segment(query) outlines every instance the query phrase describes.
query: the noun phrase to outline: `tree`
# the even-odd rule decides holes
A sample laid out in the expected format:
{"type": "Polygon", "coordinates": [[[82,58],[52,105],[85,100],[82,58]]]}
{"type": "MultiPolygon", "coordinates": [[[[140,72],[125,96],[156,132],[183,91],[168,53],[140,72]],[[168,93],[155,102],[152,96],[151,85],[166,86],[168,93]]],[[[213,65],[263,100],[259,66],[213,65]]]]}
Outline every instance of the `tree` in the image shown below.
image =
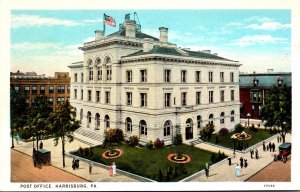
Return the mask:
{"type": "Polygon", "coordinates": [[[10,104],[11,130],[12,144],[11,148],[14,148],[14,141],[13,139],[14,135],[14,131],[19,130],[19,128],[23,126],[25,124],[26,106],[26,97],[25,92],[19,90],[19,91],[14,90],[16,89],[11,88],[10,91],[10,104]]]}
{"type": "Polygon", "coordinates": [[[34,98],[35,102],[35,105],[32,106],[28,114],[27,121],[27,125],[32,129],[32,133],[36,136],[36,146],[38,146],[39,139],[43,136],[49,135],[50,131],[46,125],[47,118],[49,117],[50,111],[51,113],[53,111],[53,107],[49,105],[48,98],[45,96],[38,96],[34,98]]]}
{"type": "Polygon", "coordinates": [[[207,140],[206,139],[210,140],[212,136],[212,133],[215,131],[214,126],[212,123],[208,123],[207,125],[200,130],[200,135],[203,140],[207,140]]]}
{"type": "Polygon", "coordinates": [[[286,134],[287,133],[291,131],[291,88],[285,85],[281,87],[275,86],[267,93],[265,101],[265,105],[262,107],[261,111],[261,115],[262,121],[266,121],[265,124],[266,127],[272,127],[274,126],[281,127],[280,132],[281,137],[283,138],[283,142],[285,142],[285,138],[286,134]]]}
{"type": "Polygon", "coordinates": [[[64,168],[65,166],[65,144],[67,140],[71,143],[74,139],[73,132],[80,127],[79,121],[75,119],[76,117],[76,113],[74,109],[70,104],[68,100],[66,102],[59,105],[58,106],[54,111],[50,113],[49,117],[47,120],[47,125],[50,129],[54,136],[55,146],[57,146],[59,139],[61,139],[62,145],[63,166],[64,168]]]}

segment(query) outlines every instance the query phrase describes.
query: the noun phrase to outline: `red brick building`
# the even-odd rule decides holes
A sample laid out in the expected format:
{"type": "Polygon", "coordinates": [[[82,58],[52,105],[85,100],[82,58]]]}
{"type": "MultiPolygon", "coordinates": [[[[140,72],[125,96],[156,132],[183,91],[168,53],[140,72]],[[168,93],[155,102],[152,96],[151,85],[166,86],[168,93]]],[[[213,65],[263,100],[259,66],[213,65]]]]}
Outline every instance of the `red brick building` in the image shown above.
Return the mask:
{"type": "Polygon", "coordinates": [[[260,111],[265,101],[265,97],[268,91],[274,86],[281,86],[285,84],[291,88],[291,72],[274,72],[270,69],[267,73],[239,74],[240,86],[240,94],[241,110],[240,112],[241,118],[247,118],[247,114],[249,113],[251,119],[260,119],[260,111]]]}
{"type": "Polygon", "coordinates": [[[10,72],[10,83],[11,87],[17,91],[22,90],[26,92],[26,101],[28,108],[35,104],[35,97],[41,95],[47,96],[49,103],[53,104],[53,106],[57,106],[57,104],[66,100],[70,98],[70,78],[68,72],[55,72],[55,77],[47,77],[43,74],[44,75],[38,75],[34,72],[28,72],[24,73],[17,71],[16,73],[10,72]]]}

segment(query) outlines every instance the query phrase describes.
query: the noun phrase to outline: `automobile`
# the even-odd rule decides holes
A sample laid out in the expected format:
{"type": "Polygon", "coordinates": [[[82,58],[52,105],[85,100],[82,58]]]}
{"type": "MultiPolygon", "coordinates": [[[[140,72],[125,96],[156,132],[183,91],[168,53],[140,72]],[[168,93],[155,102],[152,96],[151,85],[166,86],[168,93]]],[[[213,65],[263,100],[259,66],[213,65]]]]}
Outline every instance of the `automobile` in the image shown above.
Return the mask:
{"type": "Polygon", "coordinates": [[[278,148],[279,148],[279,154],[275,155],[277,154],[274,154],[274,161],[281,160],[285,163],[286,163],[288,156],[291,155],[291,143],[287,142],[286,143],[282,143],[278,148]]]}

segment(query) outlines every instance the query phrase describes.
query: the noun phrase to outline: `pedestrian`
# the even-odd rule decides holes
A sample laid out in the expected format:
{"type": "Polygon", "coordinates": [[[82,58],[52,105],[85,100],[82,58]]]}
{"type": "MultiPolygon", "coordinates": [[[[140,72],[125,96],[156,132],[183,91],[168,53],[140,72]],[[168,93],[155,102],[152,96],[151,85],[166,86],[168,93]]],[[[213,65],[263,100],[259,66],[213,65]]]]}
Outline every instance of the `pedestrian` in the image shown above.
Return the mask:
{"type": "Polygon", "coordinates": [[[73,157],[72,164],[72,169],[75,170],[75,163],[76,159],[74,158],[73,157]]]}
{"type": "Polygon", "coordinates": [[[205,173],[206,177],[209,177],[209,168],[207,167],[205,167],[205,173]]]}
{"type": "Polygon", "coordinates": [[[231,164],[231,156],[228,156],[228,161],[230,167],[231,164]]]}
{"type": "Polygon", "coordinates": [[[91,161],[89,164],[89,174],[92,174],[92,166],[93,166],[91,161]]]}
{"type": "Polygon", "coordinates": [[[251,159],[253,159],[253,154],[254,152],[252,147],[250,150],[251,159]]]}
{"type": "Polygon", "coordinates": [[[271,153],[271,149],[272,145],[270,141],[268,147],[269,145],[269,149],[271,153]]]}
{"type": "Polygon", "coordinates": [[[34,167],[37,167],[36,158],[36,150],[37,149],[33,148],[33,152],[32,156],[34,165],[34,167]]]}
{"type": "Polygon", "coordinates": [[[259,157],[257,148],[255,151],[255,156],[257,160],[259,157]]]}
{"type": "Polygon", "coordinates": [[[19,142],[20,138],[18,134],[17,134],[15,138],[16,138],[17,144],[19,144],[19,142]]]}
{"type": "Polygon", "coordinates": [[[282,140],[282,139],[281,135],[279,138],[280,144],[282,140]]]}
{"type": "Polygon", "coordinates": [[[267,150],[266,149],[265,142],[263,140],[263,151],[267,150]]]}
{"type": "Polygon", "coordinates": [[[272,146],[272,150],[274,153],[275,149],[275,144],[273,142],[272,146]]]}
{"type": "Polygon", "coordinates": [[[39,149],[43,149],[43,142],[41,140],[39,147],[39,149]]]}
{"type": "Polygon", "coordinates": [[[113,163],[112,167],[113,175],[114,177],[116,174],[116,166],[114,162],[113,163]]]}
{"type": "Polygon", "coordinates": [[[248,165],[246,157],[244,157],[244,166],[246,169],[248,165]]]}
{"type": "Polygon", "coordinates": [[[243,159],[244,158],[240,157],[240,167],[243,168],[243,159]]]}
{"type": "Polygon", "coordinates": [[[269,149],[269,145],[267,145],[267,152],[269,149]]]}
{"type": "Polygon", "coordinates": [[[241,169],[239,165],[237,164],[235,168],[235,176],[238,177],[240,176],[240,169],[241,169]]]}

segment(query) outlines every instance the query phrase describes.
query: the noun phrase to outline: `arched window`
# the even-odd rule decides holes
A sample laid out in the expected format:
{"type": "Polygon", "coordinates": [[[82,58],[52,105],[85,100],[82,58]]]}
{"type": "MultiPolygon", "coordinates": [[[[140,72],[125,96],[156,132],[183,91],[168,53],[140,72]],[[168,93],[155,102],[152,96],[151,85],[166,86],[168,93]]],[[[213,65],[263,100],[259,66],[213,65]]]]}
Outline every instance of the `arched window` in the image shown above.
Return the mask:
{"type": "Polygon", "coordinates": [[[197,117],[197,128],[200,129],[201,127],[202,118],[199,114],[197,117]]]}
{"type": "Polygon", "coordinates": [[[141,120],[139,124],[140,131],[140,135],[147,135],[147,125],[145,121],[143,120],[141,120]]]}
{"type": "Polygon", "coordinates": [[[101,59],[99,58],[96,59],[97,73],[97,80],[102,80],[102,72],[101,59]]]}
{"type": "Polygon", "coordinates": [[[235,121],[234,116],[235,118],[235,113],[233,109],[231,112],[231,117],[230,115],[231,122],[234,122],[235,121]]]}
{"type": "Polygon", "coordinates": [[[81,109],[80,112],[80,123],[82,123],[83,115],[83,109],[81,109]]]}
{"type": "Polygon", "coordinates": [[[110,117],[107,115],[106,114],[104,119],[105,123],[105,128],[108,129],[110,128],[110,117]]]}
{"type": "Polygon", "coordinates": [[[95,129],[100,129],[100,117],[99,113],[96,113],[95,119],[96,121],[96,125],[95,129]]]}
{"type": "Polygon", "coordinates": [[[98,56],[98,59],[97,57],[95,63],[97,66],[101,64],[101,60],[98,56]]]}
{"type": "Polygon", "coordinates": [[[172,135],[171,134],[171,132],[172,124],[170,120],[167,120],[164,124],[164,137],[172,135]]]}
{"type": "Polygon", "coordinates": [[[191,118],[190,118],[186,120],[186,127],[193,127],[193,122],[191,118]]]}
{"type": "Polygon", "coordinates": [[[91,122],[91,117],[92,119],[91,114],[91,113],[92,112],[88,111],[87,116],[87,125],[89,129],[91,122]]]}
{"type": "Polygon", "coordinates": [[[93,80],[93,62],[90,58],[90,60],[88,60],[89,74],[89,79],[90,81],[93,80]]]}
{"type": "Polygon", "coordinates": [[[209,117],[209,124],[213,124],[214,115],[212,114],[210,114],[209,117]]]}
{"type": "Polygon", "coordinates": [[[106,80],[111,80],[112,78],[112,69],[111,62],[112,62],[110,57],[106,57],[105,60],[104,64],[106,65],[106,80]]]}
{"type": "Polygon", "coordinates": [[[127,117],[125,121],[125,122],[126,129],[124,129],[128,132],[132,132],[132,122],[131,118],[127,117]]]}
{"type": "Polygon", "coordinates": [[[220,124],[224,124],[225,120],[224,122],[224,116],[225,116],[224,112],[221,112],[220,117],[220,124]]]}

